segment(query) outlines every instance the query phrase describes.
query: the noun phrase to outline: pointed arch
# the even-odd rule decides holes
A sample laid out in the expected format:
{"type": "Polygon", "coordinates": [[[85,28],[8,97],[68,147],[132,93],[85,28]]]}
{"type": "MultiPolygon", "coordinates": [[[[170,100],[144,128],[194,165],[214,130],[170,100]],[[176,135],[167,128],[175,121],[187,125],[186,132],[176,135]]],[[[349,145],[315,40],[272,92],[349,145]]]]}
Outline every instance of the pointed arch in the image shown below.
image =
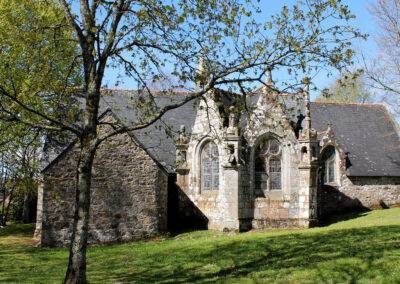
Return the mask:
{"type": "Polygon", "coordinates": [[[200,181],[201,191],[217,191],[219,188],[219,153],[217,145],[211,140],[207,140],[202,146],[200,152],[200,181]]]}
{"type": "Polygon", "coordinates": [[[282,186],[281,177],[282,177],[281,170],[282,166],[281,157],[281,146],[278,139],[273,135],[268,135],[260,139],[258,143],[254,152],[254,190],[259,191],[281,190],[282,186]]]}

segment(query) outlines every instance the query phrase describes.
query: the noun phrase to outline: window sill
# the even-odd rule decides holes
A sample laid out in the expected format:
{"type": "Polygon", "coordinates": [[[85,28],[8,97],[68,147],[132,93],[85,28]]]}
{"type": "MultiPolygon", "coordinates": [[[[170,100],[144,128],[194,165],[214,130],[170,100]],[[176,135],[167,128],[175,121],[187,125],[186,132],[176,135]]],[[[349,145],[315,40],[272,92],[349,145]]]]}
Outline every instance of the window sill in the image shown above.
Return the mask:
{"type": "Polygon", "coordinates": [[[202,190],[201,193],[201,195],[206,196],[214,196],[218,195],[219,191],[220,190],[202,190]]]}
{"type": "Polygon", "coordinates": [[[283,190],[270,190],[272,191],[265,192],[265,195],[271,200],[284,200],[283,195],[283,190]]]}
{"type": "Polygon", "coordinates": [[[261,196],[256,197],[256,199],[266,199],[274,201],[283,201],[284,199],[284,195],[283,190],[273,190],[271,191],[263,191],[261,196]]]}
{"type": "Polygon", "coordinates": [[[323,184],[329,186],[333,187],[337,187],[340,185],[338,183],[334,182],[329,182],[331,183],[327,182],[323,184]]]}

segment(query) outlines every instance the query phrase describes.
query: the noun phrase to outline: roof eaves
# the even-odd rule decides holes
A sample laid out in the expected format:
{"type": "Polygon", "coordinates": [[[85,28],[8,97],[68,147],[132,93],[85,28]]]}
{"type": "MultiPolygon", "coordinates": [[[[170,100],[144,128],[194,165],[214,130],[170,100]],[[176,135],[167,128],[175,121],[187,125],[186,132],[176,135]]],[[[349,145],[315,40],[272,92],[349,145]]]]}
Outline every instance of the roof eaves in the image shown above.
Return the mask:
{"type": "Polygon", "coordinates": [[[335,102],[319,101],[311,101],[311,103],[326,104],[334,104],[349,105],[353,105],[370,106],[382,106],[382,104],[366,103],[361,103],[345,102],[335,102]]]}

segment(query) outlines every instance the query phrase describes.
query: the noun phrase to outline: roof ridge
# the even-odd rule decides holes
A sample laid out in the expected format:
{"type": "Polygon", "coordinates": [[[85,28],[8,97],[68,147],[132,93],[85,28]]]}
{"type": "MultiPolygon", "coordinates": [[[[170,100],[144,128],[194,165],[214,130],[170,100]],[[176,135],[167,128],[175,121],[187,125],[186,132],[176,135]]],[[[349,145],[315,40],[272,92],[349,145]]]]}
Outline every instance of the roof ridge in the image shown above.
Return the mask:
{"type": "MultiPolygon", "coordinates": [[[[149,90],[141,89],[128,89],[110,88],[100,88],[101,91],[124,91],[137,92],[141,91],[145,92],[149,90]]],[[[194,93],[196,92],[186,91],[172,91],[175,93],[190,94],[194,93]]],[[[71,89],[82,90],[84,89],[81,87],[67,87],[67,89],[71,89]]],[[[164,90],[150,90],[148,91],[155,92],[168,92],[170,91],[164,90]]]]}
{"type": "Polygon", "coordinates": [[[319,101],[311,101],[311,103],[317,103],[324,104],[322,103],[331,104],[339,104],[352,105],[356,105],[373,106],[383,106],[383,104],[369,103],[362,103],[346,102],[335,102],[319,101]]]}
{"type": "MultiPolygon", "coordinates": [[[[299,92],[291,93],[287,92],[286,92],[279,93],[279,96],[283,96],[298,95],[304,94],[304,92],[299,92]]],[[[267,86],[263,85],[257,88],[253,91],[250,93],[248,94],[251,95],[252,95],[256,93],[267,86]]]]}
{"type": "MultiPolygon", "coordinates": [[[[154,90],[136,89],[127,89],[109,88],[102,88],[99,90],[104,91],[129,91],[133,92],[134,91],[138,92],[141,91],[146,92],[148,91],[153,92],[166,93],[171,91],[165,90],[154,90]]],[[[196,93],[197,92],[185,91],[172,91],[173,93],[190,94],[196,93]]]]}

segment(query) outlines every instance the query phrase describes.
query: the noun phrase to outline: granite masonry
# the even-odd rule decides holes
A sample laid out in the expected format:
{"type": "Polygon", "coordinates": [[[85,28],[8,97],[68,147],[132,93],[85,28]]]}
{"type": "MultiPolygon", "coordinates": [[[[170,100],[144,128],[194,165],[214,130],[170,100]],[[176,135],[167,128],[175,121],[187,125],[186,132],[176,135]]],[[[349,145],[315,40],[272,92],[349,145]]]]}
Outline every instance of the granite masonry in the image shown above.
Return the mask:
{"type": "MultiPolygon", "coordinates": [[[[99,147],[94,160],[91,193],[91,201],[88,243],[132,240],[153,237],[167,230],[167,194],[168,176],[165,170],[128,134],[124,134],[113,137],[99,147]]],[[[72,232],[72,222],[74,214],[76,164],[79,150],[78,145],[73,143],[68,149],[49,165],[44,171],[42,185],[39,190],[38,214],[35,236],[40,242],[42,246],[65,246],[69,244],[72,232]]]]}
{"type": "MultiPolygon", "coordinates": [[[[276,94],[263,86],[244,99],[239,95],[215,89],[203,98],[170,112],[161,121],[142,131],[116,136],[101,145],[97,152],[93,169],[89,237],[90,243],[129,240],[156,236],[168,230],[186,226],[199,226],[214,230],[233,231],[268,228],[305,228],[315,226],[323,218],[335,213],[377,207],[387,207],[400,203],[400,133],[398,125],[385,105],[310,102],[308,90],[294,94],[276,94]],[[161,127],[166,125],[170,126],[168,136],[161,127]]],[[[35,236],[43,246],[61,246],[69,244],[73,212],[75,167],[78,155],[78,146],[72,143],[56,157],[52,158],[42,172],[43,181],[39,193],[37,226],[35,236]]],[[[140,95],[139,91],[115,90],[103,98],[104,113],[128,125],[136,120],[134,112],[127,107],[131,99],[140,95]]],[[[163,93],[154,92],[160,107],[171,102],[163,93]]],[[[182,99],[191,93],[179,92],[175,97],[182,99]]],[[[269,76],[266,86],[274,84],[269,76]]]]}

